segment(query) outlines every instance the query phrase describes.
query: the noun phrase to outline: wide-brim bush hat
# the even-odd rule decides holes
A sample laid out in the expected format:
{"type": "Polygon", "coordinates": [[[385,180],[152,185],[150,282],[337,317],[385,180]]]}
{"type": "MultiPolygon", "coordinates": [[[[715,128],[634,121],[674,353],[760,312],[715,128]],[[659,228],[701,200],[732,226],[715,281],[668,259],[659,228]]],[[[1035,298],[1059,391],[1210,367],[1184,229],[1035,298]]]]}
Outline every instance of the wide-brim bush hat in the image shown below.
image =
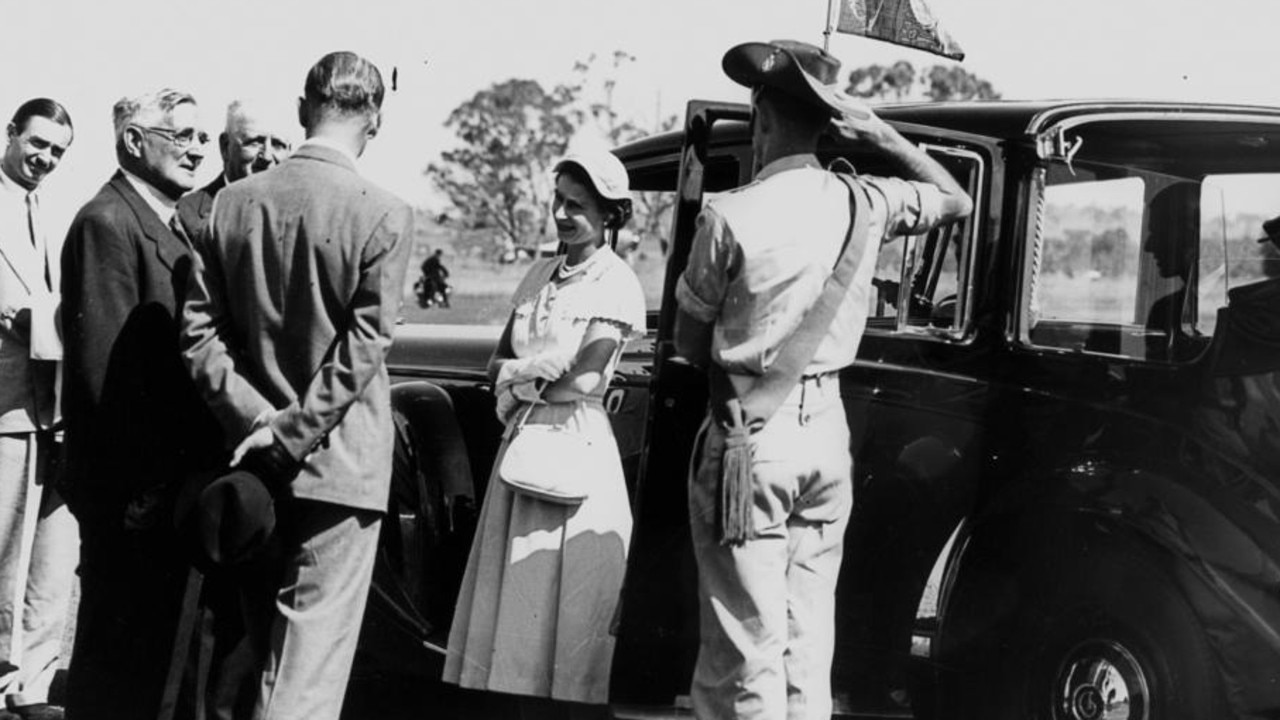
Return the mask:
{"type": "Polygon", "coordinates": [[[809,105],[826,109],[835,116],[850,114],[862,117],[869,117],[869,112],[862,102],[846,93],[840,86],[840,60],[818,47],[804,42],[789,40],[776,40],[769,42],[748,42],[732,47],[722,58],[722,69],[729,78],[748,88],[766,87],[775,89],[809,105]]]}

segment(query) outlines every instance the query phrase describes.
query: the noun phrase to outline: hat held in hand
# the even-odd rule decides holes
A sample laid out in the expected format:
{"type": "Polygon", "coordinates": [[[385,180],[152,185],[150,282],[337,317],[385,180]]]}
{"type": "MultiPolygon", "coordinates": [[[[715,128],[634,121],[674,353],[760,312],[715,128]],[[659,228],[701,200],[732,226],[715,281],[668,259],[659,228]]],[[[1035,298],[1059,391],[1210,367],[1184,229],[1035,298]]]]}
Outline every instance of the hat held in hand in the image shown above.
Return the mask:
{"type": "Polygon", "coordinates": [[[849,115],[863,120],[871,114],[864,104],[846,93],[839,87],[841,62],[819,47],[807,43],[789,40],[776,40],[767,43],[755,42],[744,43],[731,48],[722,58],[722,69],[730,79],[749,88],[767,87],[783,92],[799,101],[828,109],[834,116],[849,115]]]}
{"type": "Polygon", "coordinates": [[[241,469],[234,469],[223,474],[208,473],[201,477],[189,478],[177,501],[175,521],[181,534],[194,545],[199,563],[217,566],[234,566],[253,560],[263,553],[272,539],[276,522],[273,498],[264,482],[255,474],[241,469]]]}

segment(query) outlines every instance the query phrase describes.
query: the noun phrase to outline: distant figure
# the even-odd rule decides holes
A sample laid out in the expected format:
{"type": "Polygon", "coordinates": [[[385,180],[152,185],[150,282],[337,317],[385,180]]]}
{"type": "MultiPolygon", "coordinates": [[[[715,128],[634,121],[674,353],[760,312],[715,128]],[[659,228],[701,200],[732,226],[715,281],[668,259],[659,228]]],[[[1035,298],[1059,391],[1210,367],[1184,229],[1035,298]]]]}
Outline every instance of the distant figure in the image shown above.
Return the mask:
{"type": "MultiPolygon", "coordinates": [[[[1145,343],[1147,360],[1184,361],[1194,357],[1205,348],[1207,341],[1195,330],[1196,292],[1200,286],[1199,271],[1199,245],[1194,239],[1182,236],[1158,225],[1149,229],[1141,244],[1141,249],[1155,270],[1151,285],[1151,293],[1156,296],[1149,304],[1144,325],[1148,332],[1145,343]]],[[[1150,215],[1164,223],[1186,222],[1186,208],[1193,206],[1187,194],[1200,192],[1197,184],[1184,182],[1173,184],[1160,190],[1150,201],[1150,215]]]]}
{"type": "Polygon", "coordinates": [[[283,562],[275,592],[268,653],[252,716],[257,720],[337,720],[342,707],[371,583],[380,525],[389,500],[394,439],[386,358],[400,305],[414,227],[411,207],[358,174],[356,162],[380,128],[384,85],[378,68],[353,52],[324,55],[308,72],[298,110],[307,138],[278,168],[232,183],[220,192],[207,229],[200,235],[199,266],[187,297],[181,339],[186,367],[233,443],[232,466],[242,462],[273,490],[283,562]]]}
{"type": "Polygon", "coordinates": [[[0,163],[0,687],[6,706],[25,719],[47,708],[49,686],[57,669],[77,562],[78,546],[76,522],[52,484],[52,462],[58,450],[54,428],[57,423],[56,371],[63,352],[55,321],[58,304],[60,240],[51,241],[42,230],[38,189],[44,178],[54,171],[73,139],[72,121],[64,108],[53,100],[37,98],[20,105],[7,127],[7,145],[0,163]]]}
{"type": "Polygon", "coordinates": [[[427,308],[437,304],[445,308],[450,308],[449,296],[451,289],[447,280],[449,272],[442,262],[443,250],[437,249],[428,256],[421,265],[421,276],[418,282],[418,300],[420,307],[427,308]]]}
{"type": "Polygon", "coordinates": [[[215,196],[225,185],[278,165],[291,152],[290,131],[296,123],[296,118],[286,119],[280,108],[274,108],[262,101],[234,100],[227,108],[224,129],[218,139],[223,168],[222,173],[211,183],[182,197],[178,204],[178,215],[189,237],[195,238],[207,221],[215,196]]]}
{"type": "MultiPolygon", "coordinates": [[[[1265,222],[1259,243],[1272,243],[1263,251],[1265,279],[1229,289],[1227,307],[1219,311],[1200,402],[1194,410],[1199,429],[1206,434],[1206,445],[1245,457],[1267,477],[1280,476],[1280,266],[1280,258],[1275,251],[1280,248],[1280,216],[1265,222]]],[[[1230,477],[1227,482],[1236,482],[1238,478],[1230,477]]]]}
{"type": "Polygon", "coordinates": [[[197,471],[214,470],[225,461],[221,432],[180,363],[177,317],[190,277],[191,247],[176,217],[176,201],[193,186],[208,142],[194,97],[182,91],[166,89],[114,104],[115,151],[121,170],[79,211],[69,230],[62,255],[62,323],[65,352],[65,485],[68,504],[81,526],[80,597],[75,644],[68,677],[68,718],[156,718],[190,564],[175,534],[170,502],[184,478],[197,471]]]}

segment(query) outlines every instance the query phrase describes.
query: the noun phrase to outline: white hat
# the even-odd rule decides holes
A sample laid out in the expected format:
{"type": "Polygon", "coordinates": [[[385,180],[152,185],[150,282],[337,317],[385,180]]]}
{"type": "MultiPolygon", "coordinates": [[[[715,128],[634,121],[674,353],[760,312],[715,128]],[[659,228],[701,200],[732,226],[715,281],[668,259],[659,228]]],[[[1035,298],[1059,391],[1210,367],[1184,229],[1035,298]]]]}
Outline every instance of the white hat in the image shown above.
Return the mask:
{"type": "Polygon", "coordinates": [[[566,164],[573,164],[582,168],[589,177],[596,191],[607,200],[629,200],[630,196],[628,172],[622,162],[611,151],[601,148],[595,149],[572,151],[554,164],[553,173],[559,173],[566,164]]]}

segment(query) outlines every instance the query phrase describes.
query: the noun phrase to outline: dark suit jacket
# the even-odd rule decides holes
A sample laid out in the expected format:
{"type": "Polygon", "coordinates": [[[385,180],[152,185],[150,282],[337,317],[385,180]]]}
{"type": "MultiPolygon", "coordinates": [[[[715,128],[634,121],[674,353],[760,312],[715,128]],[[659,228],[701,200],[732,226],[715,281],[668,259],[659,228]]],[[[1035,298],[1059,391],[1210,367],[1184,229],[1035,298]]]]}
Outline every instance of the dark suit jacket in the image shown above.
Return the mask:
{"type": "Polygon", "coordinates": [[[119,513],[131,499],[215,462],[222,445],[219,429],[185,372],[178,352],[176,312],[190,278],[191,251],[145,202],[121,172],[116,174],[78,213],[69,230],[62,253],[62,326],[64,341],[64,404],[68,499],[77,516],[119,513]]]}
{"type": "Polygon", "coordinates": [[[306,459],[290,490],[297,497],[382,512],[386,507],[390,482],[393,435],[386,358],[404,291],[404,279],[412,238],[412,210],[403,202],[359,176],[347,155],[326,146],[306,143],[278,167],[236,182],[221,190],[211,222],[196,242],[202,264],[193,282],[183,318],[183,353],[189,369],[232,442],[241,440],[264,411],[280,409],[270,426],[294,458],[306,459]]]}
{"type": "Polygon", "coordinates": [[[189,238],[195,238],[202,230],[207,222],[212,210],[214,197],[226,186],[225,175],[220,174],[215,180],[203,187],[192,191],[182,197],[177,204],[177,215],[189,238]]]}

